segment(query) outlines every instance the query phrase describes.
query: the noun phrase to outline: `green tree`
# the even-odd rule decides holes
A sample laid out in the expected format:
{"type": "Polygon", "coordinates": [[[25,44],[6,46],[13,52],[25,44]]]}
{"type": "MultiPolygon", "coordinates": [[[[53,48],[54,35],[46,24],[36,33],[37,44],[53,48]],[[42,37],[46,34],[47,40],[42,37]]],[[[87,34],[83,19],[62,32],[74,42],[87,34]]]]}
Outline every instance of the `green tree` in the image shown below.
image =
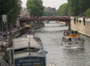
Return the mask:
{"type": "Polygon", "coordinates": [[[74,16],[73,15],[77,16],[78,14],[78,10],[79,12],[78,7],[79,7],[78,2],[80,0],[68,0],[69,8],[69,15],[70,15],[74,16]]]}
{"type": "Polygon", "coordinates": [[[89,8],[90,8],[90,0],[68,0],[69,10],[68,14],[74,16],[83,16],[85,11],[89,8]]]}
{"type": "Polygon", "coordinates": [[[68,3],[65,3],[59,7],[58,12],[59,15],[62,16],[68,15],[68,3]]]}
{"type": "Polygon", "coordinates": [[[29,12],[31,17],[38,17],[43,15],[43,8],[44,10],[42,3],[43,5],[42,0],[28,0],[27,3],[27,8],[29,12]]]}
{"type": "Polygon", "coordinates": [[[44,16],[57,16],[57,11],[44,11],[44,16]]]}
{"type": "Polygon", "coordinates": [[[6,14],[8,18],[7,22],[8,21],[7,23],[9,28],[10,28],[10,26],[15,24],[19,14],[20,14],[20,11],[21,7],[18,0],[0,0],[0,29],[2,26],[2,22],[3,24],[2,19],[2,15],[5,14],[6,14]]]}
{"type": "Polygon", "coordinates": [[[90,9],[87,9],[84,14],[85,16],[90,17],[90,9]]]}
{"type": "Polygon", "coordinates": [[[10,26],[11,25],[12,26],[16,24],[16,21],[20,14],[21,7],[19,3],[18,5],[18,0],[13,0],[13,3],[11,3],[12,7],[11,6],[11,10],[9,10],[8,14],[7,12],[8,18],[8,23],[9,21],[8,25],[10,26]],[[11,18],[12,18],[12,19],[11,20],[11,18]]]}

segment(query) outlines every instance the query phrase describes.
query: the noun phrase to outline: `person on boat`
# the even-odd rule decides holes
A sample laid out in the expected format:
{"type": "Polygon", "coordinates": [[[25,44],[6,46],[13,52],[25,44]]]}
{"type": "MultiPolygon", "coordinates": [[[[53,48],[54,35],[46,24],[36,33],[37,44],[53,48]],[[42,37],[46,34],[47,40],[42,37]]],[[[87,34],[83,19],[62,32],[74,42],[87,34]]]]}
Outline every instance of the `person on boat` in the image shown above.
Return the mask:
{"type": "Polygon", "coordinates": [[[74,31],[72,31],[71,34],[74,34],[74,31]]]}
{"type": "Polygon", "coordinates": [[[5,31],[3,34],[3,38],[7,38],[7,33],[5,31]]]}
{"type": "Polygon", "coordinates": [[[70,34],[68,32],[64,31],[64,36],[68,36],[70,34]]]}
{"type": "Polygon", "coordinates": [[[70,39],[69,37],[69,41],[72,41],[71,37],[70,39]]]}
{"type": "Polygon", "coordinates": [[[75,34],[78,34],[77,30],[76,32],[75,30],[75,34]]]}

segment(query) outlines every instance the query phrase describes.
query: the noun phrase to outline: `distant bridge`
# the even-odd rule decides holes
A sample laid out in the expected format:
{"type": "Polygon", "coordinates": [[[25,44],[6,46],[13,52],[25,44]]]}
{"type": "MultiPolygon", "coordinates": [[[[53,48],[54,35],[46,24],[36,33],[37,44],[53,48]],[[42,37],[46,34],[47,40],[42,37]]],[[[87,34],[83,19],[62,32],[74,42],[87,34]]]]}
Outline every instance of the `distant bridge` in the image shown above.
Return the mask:
{"type": "Polygon", "coordinates": [[[22,24],[27,23],[33,25],[37,25],[42,22],[47,21],[56,21],[65,22],[67,26],[68,24],[70,30],[70,17],[68,16],[43,16],[36,18],[38,17],[31,17],[33,18],[28,17],[24,17],[26,16],[22,17],[18,20],[20,20],[20,25],[24,25],[22,24]]]}
{"type": "Polygon", "coordinates": [[[37,21],[59,21],[66,22],[70,22],[70,17],[68,16],[44,16],[40,17],[37,17],[39,18],[35,17],[30,18],[28,17],[22,17],[20,18],[20,22],[21,22],[34,21],[32,22],[37,21]]]}

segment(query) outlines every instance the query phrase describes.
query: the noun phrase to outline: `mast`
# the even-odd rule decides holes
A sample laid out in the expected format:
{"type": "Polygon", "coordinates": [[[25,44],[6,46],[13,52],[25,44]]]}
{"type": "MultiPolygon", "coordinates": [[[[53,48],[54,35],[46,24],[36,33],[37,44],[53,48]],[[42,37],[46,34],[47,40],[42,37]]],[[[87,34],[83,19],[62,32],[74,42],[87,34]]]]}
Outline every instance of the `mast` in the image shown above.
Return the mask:
{"type": "Polygon", "coordinates": [[[31,55],[30,50],[30,32],[29,34],[29,39],[28,43],[29,47],[28,45],[29,55],[31,55]]]}

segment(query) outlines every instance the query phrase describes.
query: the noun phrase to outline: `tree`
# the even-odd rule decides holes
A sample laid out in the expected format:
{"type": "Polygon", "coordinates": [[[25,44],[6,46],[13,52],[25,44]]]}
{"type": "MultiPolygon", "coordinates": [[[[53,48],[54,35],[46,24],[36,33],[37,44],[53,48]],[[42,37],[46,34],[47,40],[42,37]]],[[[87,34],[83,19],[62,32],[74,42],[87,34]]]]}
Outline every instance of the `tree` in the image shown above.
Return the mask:
{"type": "Polygon", "coordinates": [[[65,3],[59,7],[58,12],[59,15],[62,16],[68,15],[68,3],[65,3]]]}
{"type": "Polygon", "coordinates": [[[31,17],[38,17],[43,15],[43,8],[44,10],[42,3],[42,1],[40,0],[28,0],[26,6],[27,4],[27,8],[29,12],[31,17]]]}
{"type": "Polygon", "coordinates": [[[19,3],[18,4],[18,0],[13,0],[13,3],[10,5],[12,5],[11,10],[9,10],[8,14],[7,12],[8,17],[8,21],[9,21],[8,25],[11,26],[9,25],[14,26],[16,23],[16,21],[20,14],[21,7],[19,3]],[[11,20],[11,18],[12,18],[12,19],[11,20]]]}
{"type": "Polygon", "coordinates": [[[83,16],[85,11],[89,8],[90,8],[90,0],[68,0],[69,9],[69,13],[68,11],[69,15],[76,16],[83,16]]]}
{"type": "Polygon", "coordinates": [[[90,9],[87,9],[84,14],[85,16],[90,17],[90,9]]]}
{"type": "Polygon", "coordinates": [[[57,16],[57,11],[44,11],[44,16],[57,16]]]}
{"type": "Polygon", "coordinates": [[[2,26],[1,24],[3,23],[1,19],[3,14],[6,14],[8,18],[7,22],[8,21],[7,23],[9,28],[10,26],[15,24],[19,14],[20,14],[20,11],[21,7],[18,0],[0,0],[0,27],[1,25],[0,29],[2,26]]]}
{"type": "Polygon", "coordinates": [[[77,16],[78,14],[79,9],[78,11],[79,4],[78,6],[78,4],[79,0],[68,0],[69,10],[69,15],[75,16],[73,15],[77,16]]]}

